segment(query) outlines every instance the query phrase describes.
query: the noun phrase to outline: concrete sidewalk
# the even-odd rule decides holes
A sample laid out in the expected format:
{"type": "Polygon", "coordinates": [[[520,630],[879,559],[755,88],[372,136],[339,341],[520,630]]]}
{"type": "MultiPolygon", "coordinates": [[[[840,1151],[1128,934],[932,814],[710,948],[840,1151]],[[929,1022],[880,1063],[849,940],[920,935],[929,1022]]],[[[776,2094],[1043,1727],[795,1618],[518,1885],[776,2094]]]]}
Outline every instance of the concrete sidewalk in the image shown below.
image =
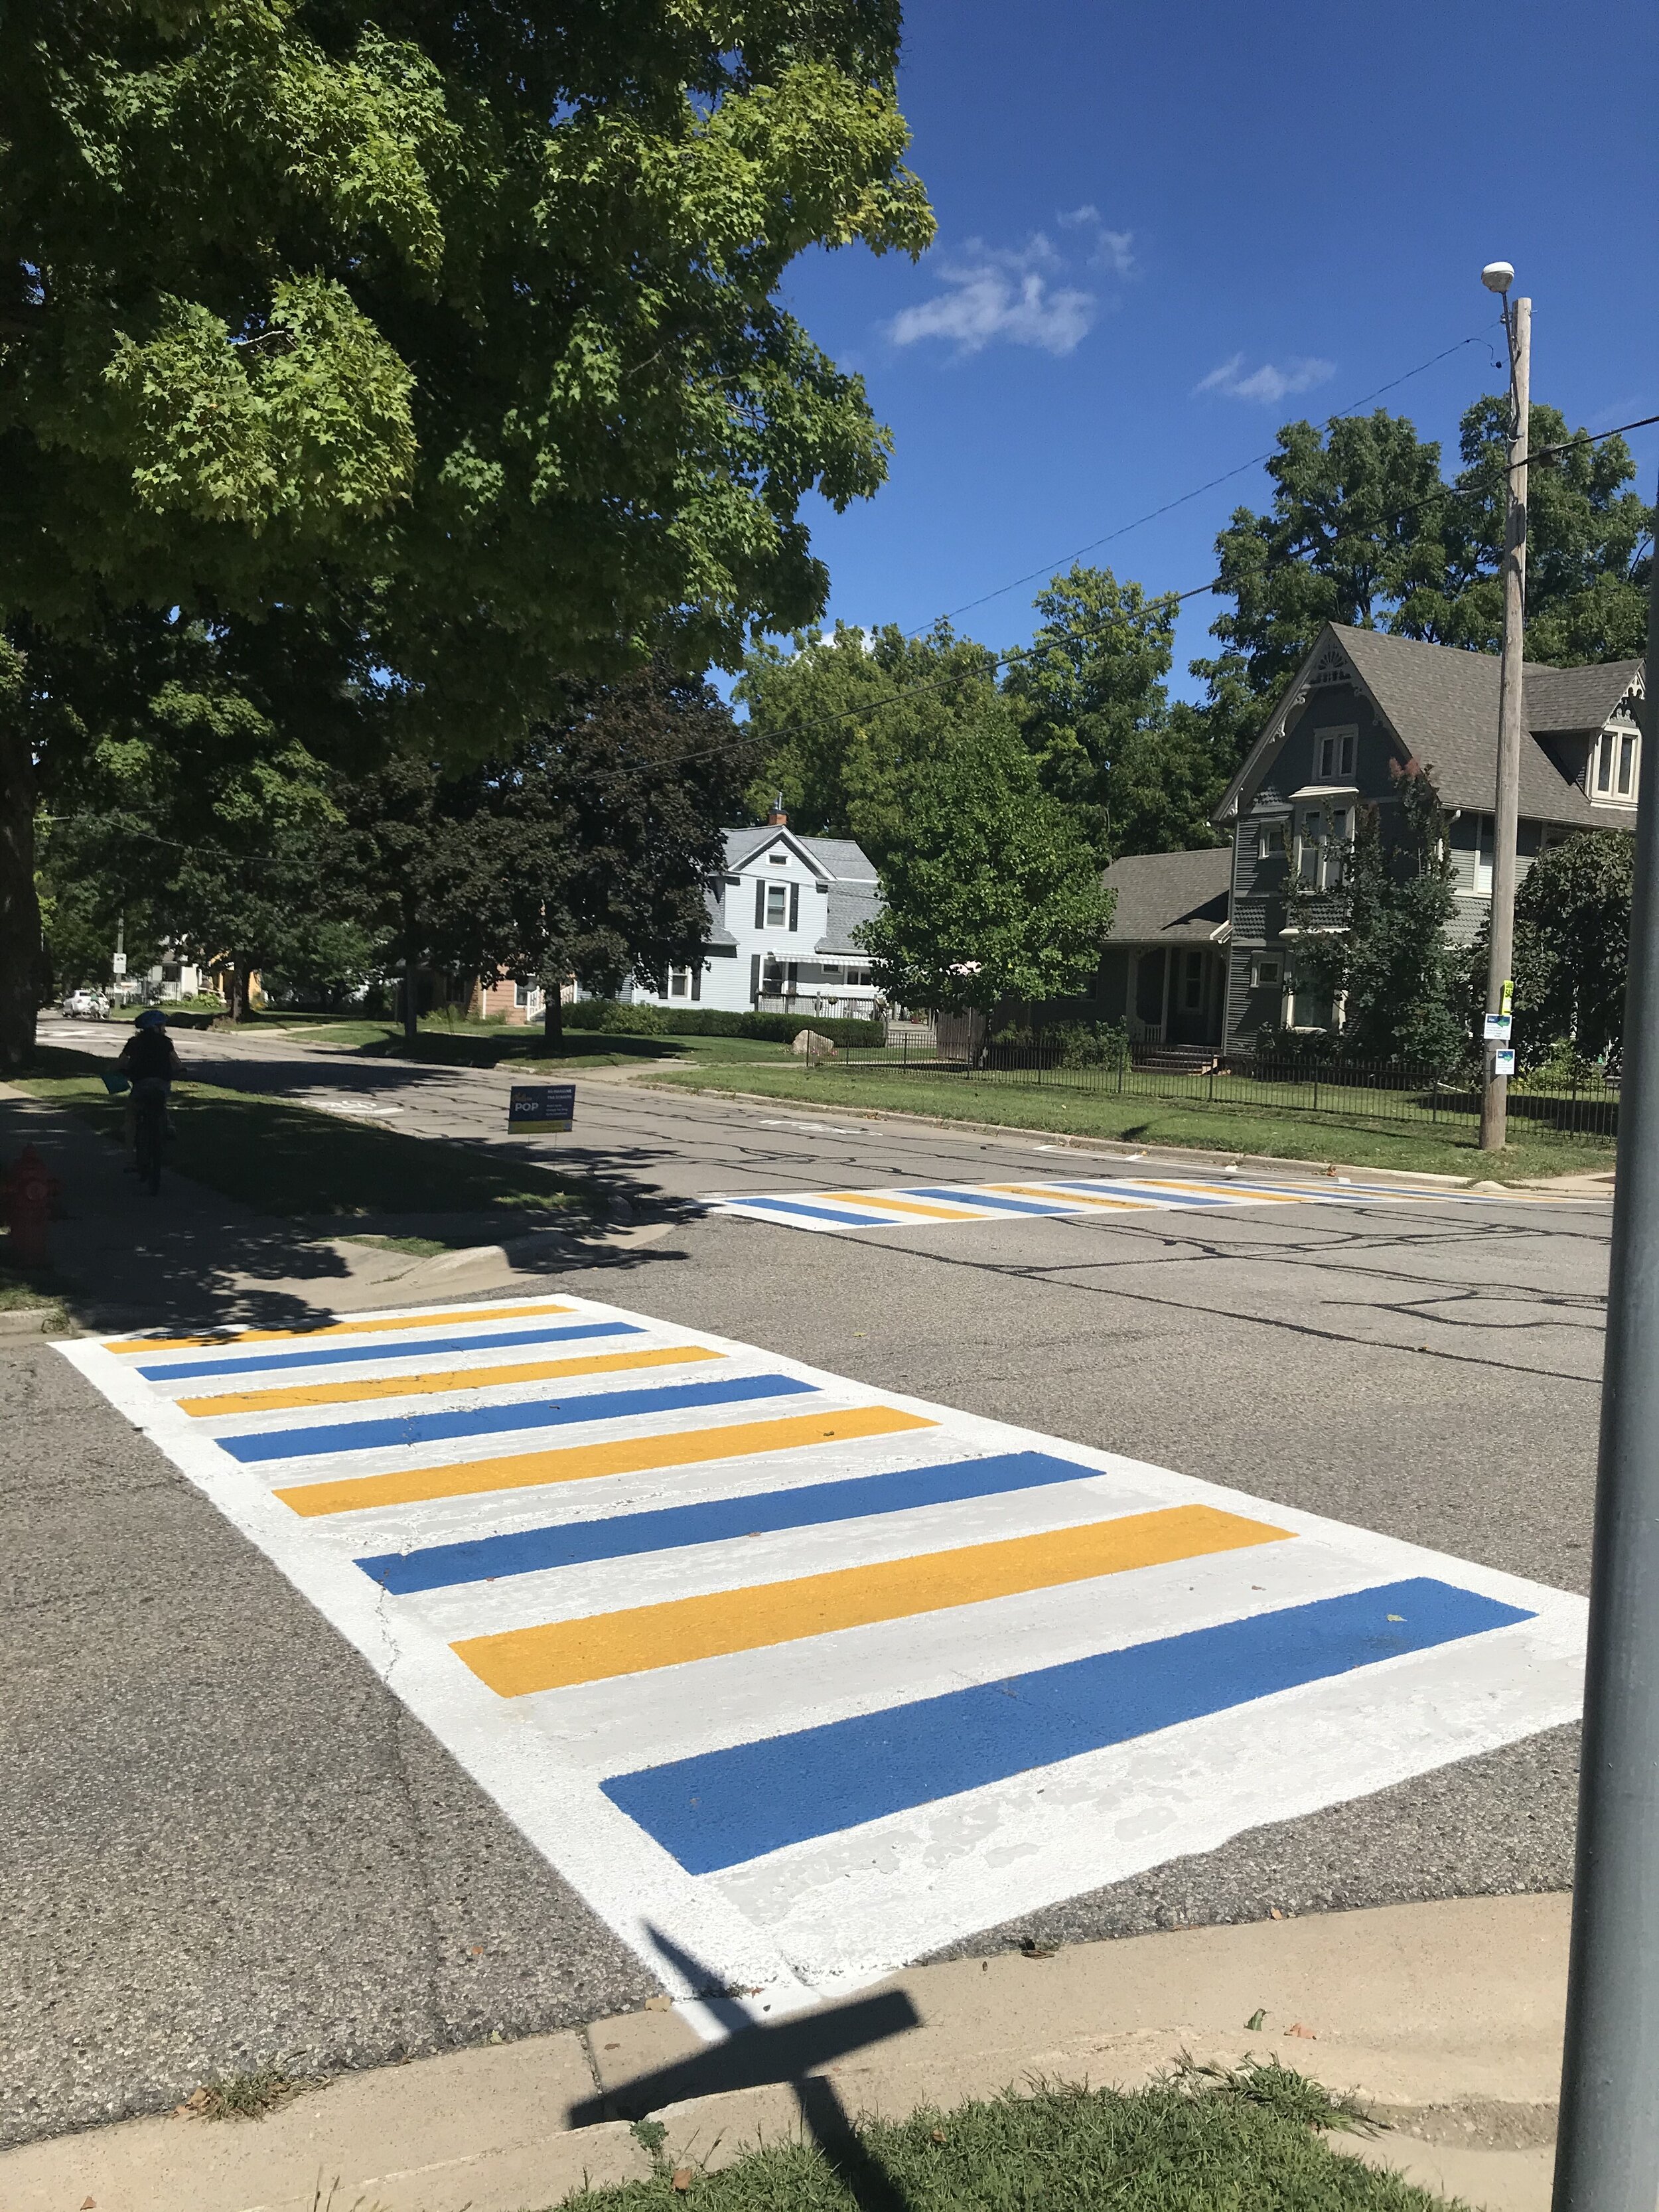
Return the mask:
{"type": "Polygon", "coordinates": [[[9,2212],[311,2212],[318,2204],[398,2212],[513,2212],[555,2203],[574,2187],[645,2178],[651,2164],[629,2124],[648,2113],[664,2123],[671,2161],[714,2169],[759,2142],[805,2131],[824,2137],[859,2114],[894,2117],[1046,2081],[1135,2086],[1184,2058],[1219,2066],[1272,2054],[1337,2091],[1353,2091],[1389,2130],[1375,2138],[1335,2137],[1334,2145],[1495,2212],[1544,2212],[1548,2203],[1570,1910],[1566,1897],[1508,1895],[1202,1929],[919,1967],[848,2002],[706,2046],[675,2013],[649,2008],[562,2033],[340,2078],[258,2122],[149,2119],[32,2144],[0,2155],[0,2201],[9,2212]]]}
{"type": "Polygon", "coordinates": [[[0,1083],[0,1167],[32,1144],[62,1184],[61,1214],[49,1227],[54,1274],[43,1295],[63,1300],[76,1323],[94,1330],[186,1326],[308,1327],[342,1311],[499,1294],[534,1295],[550,1273],[618,1256],[671,1233],[672,1223],[578,1224],[535,1229],[501,1242],[499,1221],[480,1215],[364,1218],[362,1221],[316,1223],[258,1213],[181,1175],[167,1175],[160,1197],[149,1195],[125,1169],[121,1151],[74,1113],[0,1083]],[[366,1235],[441,1237],[454,1249],[425,1258],[354,1240],[366,1235]]]}

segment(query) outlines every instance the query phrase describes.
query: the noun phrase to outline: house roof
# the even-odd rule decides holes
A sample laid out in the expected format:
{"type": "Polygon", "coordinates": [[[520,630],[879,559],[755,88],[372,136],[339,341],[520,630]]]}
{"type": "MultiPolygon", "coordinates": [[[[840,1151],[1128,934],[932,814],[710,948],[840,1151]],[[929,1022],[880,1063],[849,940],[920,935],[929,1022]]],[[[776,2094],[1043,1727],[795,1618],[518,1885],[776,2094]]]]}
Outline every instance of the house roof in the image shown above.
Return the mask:
{"type": "Polygon", "coordinates": [[[1103,873],[1103,884],[1117,894],[1109,941],[1114,944],[1167,943],[1200,945],[1220,941],[1228,923],[1232,855],[1228,847],[1127,857],[1115,860],[1103,873]]]}
{"type": "Polygon", "coordinates": [[[854,942],[854,933],[860,923],[876,918],[882,910],[882,901],[876,884],[866,884],[832,883],[828,896],[824,933],[814,945],[814,954],[868,961],[869,951],[854,942]]]}
{"type": "MultiPolygon", "coordinates": [[[[1328,624],[1217,813],[1228,814],[1281,733],[1287,713],[1328,640],[1335,641],[1379,710],[1412,757],[1431,770],[1438,796],[1449,806],[1483,811],[1494,811],[1500,681],[1499,657],[1339,624],[1328,624]]],[[[1598,731],[1641,672],[1640,660],[1566,669],[1526,664],[1522,701],[1527,735],[1521,751],[1520,812],[1523,817],[1559,823],[1605,825],[1609,817],[1565,774],[1538,737],[1598,731]]]]}
{"type": "Polygon", "coordinates": [[[805,836],[783,825],[769,823],[723,830],[727,872],[738,870],[770,845],[780,841],[793,848],[818,873],[830,880],[876,884],[877,871],[860,847],[852,841],[805,836]]]}

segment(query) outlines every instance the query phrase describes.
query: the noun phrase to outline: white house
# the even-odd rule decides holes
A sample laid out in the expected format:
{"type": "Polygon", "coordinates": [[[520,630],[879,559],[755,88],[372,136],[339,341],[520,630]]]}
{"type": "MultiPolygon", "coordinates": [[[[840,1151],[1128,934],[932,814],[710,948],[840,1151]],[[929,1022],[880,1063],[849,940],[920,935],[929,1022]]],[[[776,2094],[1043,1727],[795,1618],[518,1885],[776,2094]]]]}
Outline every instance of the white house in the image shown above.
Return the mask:
{"type": "Polygon", "coordinates": [[[867,955],[853,939],[855,929],[883,909],[875,868],[856,842],[805,836],[791,830],[781,807],[763,826],[725,830],[726,874],[710,898],[712,933],[702,965],[670,969],[668,993],[658,995],[635,987],[624,993],[633,1002],[672,1006],[699,1005],[725,1011],[773,1011],[824,1017],[869,1015],[878,1000],[867,955]]]}

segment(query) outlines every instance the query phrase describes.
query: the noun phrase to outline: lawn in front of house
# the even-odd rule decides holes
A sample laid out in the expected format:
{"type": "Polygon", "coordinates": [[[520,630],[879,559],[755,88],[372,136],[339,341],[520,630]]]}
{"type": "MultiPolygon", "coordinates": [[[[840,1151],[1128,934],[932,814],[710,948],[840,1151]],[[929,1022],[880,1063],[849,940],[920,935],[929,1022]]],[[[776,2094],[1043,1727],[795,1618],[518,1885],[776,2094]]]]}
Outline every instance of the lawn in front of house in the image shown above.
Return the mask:
{"type": "MultiPolygon", "coordinates": [[[[582,1183],[501,1155],[380,1128],[283,1100],[186,1081],[173,1087],[172,1109],[178,1133],[167,1155],[168,1169],[265,1214],[284,1217],[498,1212],[506,1222],[534,1212],[585,1212],[587,1195],[582,1183]]],[[[41,1048],[38,1073],[18,1079],[31,1094],[71,1110],[116,1142],[122,1139],[123,1106],[108,1091],[87,1054],[41,1048]]]]}
{"type": "Polygon", "coordinates": [[[658,2160],[653,2179],[568,2195],[560,2212],[647,2212],[647,2207],[686,2204],[709,2212],[858,2212],[872,2206],[920,2212],[1444,2212],[1448,2201],[1330,2147],[1331,2132],[1370,2131],[1355,2106],[1290,2070],[1272,2063],[1224,2073],[1200,2069],[1135,2092],[1053,2086],[942,2111],[921,2110],[902,2123],[867,2122],[816,2142],[780,2142],[710,2172],[662,2157],[663,2124],[641,2121],[634,2130],[658,2160]]]}
{"type": "Polygon", "coordinates": [[[1513,1141],[1500,1153],[1482,1153],[1472,1125],[1369,1127],[1334,1115],[1148,1097],[1067,1089],[1054,1084],[1024,1085],[948,1073],[908,1073],[889,1068],[792,1064],[787,1067],[654,1072],[650,1082],[786,1099],[844,1113],[882,1109],[943,1121],[965,1121],[1121,1141],[1502,1181],[1610,1170],[1615,1157],[1613,1147],[1550,1132],[1516,1117],[1510,1125],[1513,1141]]]}

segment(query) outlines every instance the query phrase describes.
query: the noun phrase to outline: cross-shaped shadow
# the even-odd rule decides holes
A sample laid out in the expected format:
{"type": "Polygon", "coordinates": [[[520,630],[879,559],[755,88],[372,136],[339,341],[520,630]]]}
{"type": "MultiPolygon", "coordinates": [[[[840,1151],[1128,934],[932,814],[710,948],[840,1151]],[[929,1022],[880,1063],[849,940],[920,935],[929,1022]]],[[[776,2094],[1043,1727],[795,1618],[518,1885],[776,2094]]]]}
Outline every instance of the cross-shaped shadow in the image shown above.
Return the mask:
{"type": "MultiPolygon", "coordinates": [[[[726,2040],[569,2107],[567,2122],[574,2129],[614,2118],[639,2119],[669,2105],[730,2090],[787,2084],[794,2096],[804,2126],[862,2212],[908,2212],[908,2201],[863,2144],[833,2085],[811,2069],[920,2025],[920,2015],[902,1991],[890,1991],[768,2024],[757,2021],[739,2000],[721,1997],[709,2007],[734,2030],[726,2040]]],[[[664,1959],[698,1989],[719,1981],[719,1977],[653,1927],[647,1931],[664,1959]]]]}

